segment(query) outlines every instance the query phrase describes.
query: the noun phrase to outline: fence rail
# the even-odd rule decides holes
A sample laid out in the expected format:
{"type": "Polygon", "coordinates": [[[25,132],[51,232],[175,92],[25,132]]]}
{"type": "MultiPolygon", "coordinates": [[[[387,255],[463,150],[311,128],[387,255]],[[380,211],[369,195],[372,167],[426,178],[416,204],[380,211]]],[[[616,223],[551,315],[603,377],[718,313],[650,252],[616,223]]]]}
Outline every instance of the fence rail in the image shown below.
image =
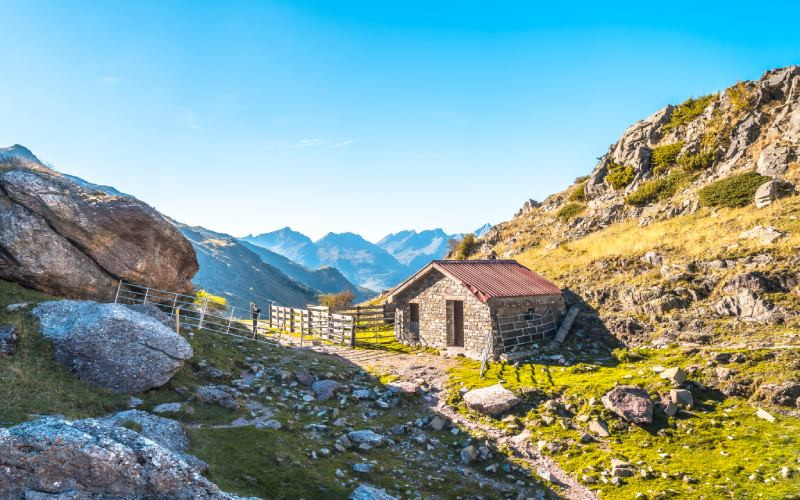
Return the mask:
{"type": "Polygon", "coordinates": [[[305,309],[276,306],[270,306],[268,315],[254,315],[251,309],[224,304],[218,304],[203,298],[149,287],[121,281],[118,286],[115,297],[115,302],[125,304],[150,304],[156,306],[174,320],[177,328],[193,328],[201,331],[227,335],[275,345],[283,343],[302,345],[307,342],[324,341],[353,346],[355,342],[355,325],[353,316],[330,312],[327,307],[311,306],[305,309]]]}
{"type": "Polygon", "coordinates": [[[331,309],[332,313],[345,315],[353,317],[356,330],[367,330],[377,328],[384,328],[394,325],[395,317],[395,304],[385,304],[383,305],[341,307],[331,309]]]}

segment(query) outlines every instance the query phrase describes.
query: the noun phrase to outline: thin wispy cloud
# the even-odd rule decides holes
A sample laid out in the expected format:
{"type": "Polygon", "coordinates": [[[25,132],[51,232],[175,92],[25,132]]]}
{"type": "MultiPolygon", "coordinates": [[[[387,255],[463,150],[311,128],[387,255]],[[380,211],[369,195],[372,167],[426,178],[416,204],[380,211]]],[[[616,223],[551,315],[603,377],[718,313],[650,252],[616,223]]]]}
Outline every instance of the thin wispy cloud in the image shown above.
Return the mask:
{"type": "Polygon", "coordinates": [[[306,138],[295,141],[285,141],[271,142],[267,145],[272,148],[281,149],[311,149],[315,148],[324,149],[338,149],[352,144],[358,141],[357,139],[323,138],[306,138]]]}
{"type": "Polygon", "coordinates": [[[187,128],[192,129],[196,129],[200,128],[197,115],[190,109],[183,110],[180,120],[187,128]]]}

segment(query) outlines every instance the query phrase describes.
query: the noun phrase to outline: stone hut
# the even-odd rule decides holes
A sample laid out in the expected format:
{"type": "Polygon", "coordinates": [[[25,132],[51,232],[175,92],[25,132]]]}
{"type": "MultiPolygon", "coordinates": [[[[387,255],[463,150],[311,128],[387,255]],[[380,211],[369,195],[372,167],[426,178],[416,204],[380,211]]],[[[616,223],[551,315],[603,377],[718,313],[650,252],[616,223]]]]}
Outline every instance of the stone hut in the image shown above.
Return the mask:
{"type": "Polygon", "coordinates": [[[406,344],[432,347],[453,354],[463,353],[467,357],[480,359],[486,350],[492,359],[505,352],[529,349],[533,343],[553,336],[565,310],[565,304],[562,292],[557,286],[513,260],[441,260],[433,261],[391,291],[388,297],[389,302],[396,304],[395,321],[395,337],[406,344]]]}

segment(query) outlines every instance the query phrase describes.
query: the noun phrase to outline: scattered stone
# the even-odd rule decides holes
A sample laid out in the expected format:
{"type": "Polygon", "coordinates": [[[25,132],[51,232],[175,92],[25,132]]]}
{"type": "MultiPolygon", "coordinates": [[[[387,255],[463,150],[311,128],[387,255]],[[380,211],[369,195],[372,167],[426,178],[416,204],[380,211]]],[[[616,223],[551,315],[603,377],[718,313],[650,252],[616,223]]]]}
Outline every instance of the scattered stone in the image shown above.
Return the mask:
{"type": "Polygon", "coordinates": [[[43,336],[52,341],[56,360],[75,371],[79,378],[96,385],[121,393],[136,393],[164,385],[183,365],[184,361],[191,358],[193,354],[192,348],[184,338],[154,319],[131,310],[119,304],[103,304],[87,301],[64,300],[39,303],[32,312],[39,319],[43,336]]]}
{"type": "Polygon", "coordinates": [[[371,430],[357,430],[346,434],[350,441],[359,444],[365,443],[374,446],[380,446],[384,443],[385,439],[382,435],[378,434],[371,430]]]}
{"type": "Polygon", "coordinates": [[[594,439],[591,434],[587,432],[583,432],[580,437],[580,442],[584,444],[590,443],[594,441],[594,439]]]}
{"type": "Polygon", "coordinates": [[[397,381],[397,382],[386,383],[386,388],[390,391],[394,393],[403,394],[408,394],[406,395],[415,394],[419,390],[419,386],[415,383],[406,381],[397,381]]]}
{"type": "Polygon", "coordinates": [[[518,404],[520,401],[512,392],[506,389],[499,383],[489,387],[471,390],[463,395],[463,399],[468,408],[483,414],[494,416],[509,410],[518,404]]]}
{"type": "Polygon", "coordinates": [[[663,257],[657,252],[653,251],[649,251],[644,254],[642,258],[642,261],[649,264],[654,267],[658,267],[660,268],[663,264],[663,257]]]}
{"type": "Polygon", "coordinates": [[[104,498],[203,498],[230,499],[238,498],[220,491],[218,487],[202,476],[196,466],[186,461],[187,455],[172,450],[127,428],[112,425],[97,419],[69,421],[59,418],[44,418],[24,423],[8,429],[0,429],[0,454],[3,458],[4,468],[0,478],[0,496],[7,498],[24,498],[26,491],[41,491],[45,485],[48,498],[104,498]]]}
{"type": "Polygon", "coordinates": [[[475,446],[471,445],[462,449],[460,453],[461,461],[464,464],[470,464],[478,458],[478,452],[475,446]]]}
{"type": "Polygon", "coordinates": [[[670,392],[670,401],[676,405],[690,407],[693,403],[693,398],[692,394],[689,390],[683,389],[671,389],[670,392]]]}
{"type": "Polygon", "coordinates": [[[6,306],[6,310],[9,312],[15,312],[26,308],[31,304],[28,302],[21,302],[23,303],[18,303],[10,304],[6,306]]]}
{"type": "Polygon", "coordinates": [[[357,389],[352,392],[353,397],[360,400],[365,400],[372,399],[373,395],[372,391],[368,389],[357,389]]]}
{"type": "Polygon", "coordinates": [[[671,402],[673,401],[669,401],[665,403],[667,404],[663,404],[663,411],[666,415],[670,417],[674,416],[677,412],[678,408],[675,403],[671,402]]]}
{"type": "Polygon", "coordinates": [[[682,368],[678,367],[674,367],[672,368],[666,369],[660,373],[660,377],[667,380],[676,385],[680,385],[686,381],[686,373],[682,368]]]}
{"type": "Polygon", "coordinates": [[[447,422],[446,420],[437,415],[433,417],[433,418],[428,425],[434,430],[436,431],[440,431],[446,426],[447,422]]]}
{"type": "Polygon", "coordinates": [[[779,384],[762,384],[758,389],[755,396],[759,400],[764,400],[776,405],[785,406],[793,408],[800,408],[800,381],[792,380],[779,384]]]}
{"type": "Polygon", "coordinates": [[[260,429],[279,430],[284,426],[280,422],[274,419],[268,419],[266,420],[260,420],[255,423],[255,428],[260,429]]]}
{"type": "Polygon", "coordinates": [[[311,386],[314,382],[314,376],[304,370],[298,370],[294,374],[295,379],[301,384],[307,386],[311,386]]]}
{"type": "Polygon", "coordinates": [[[746,321],[761,322],[770,324],[774,324],[783,320],[783,313],[771,303],[760,298],[757,293],[746,289],[741,289],[737,295],[733,296],[725,296],[715,304],[714,308],[717,313],[722,316],[726,316],[737,317],[746,321]]]}
{"type": "Polygon", "coordinates": [[[778,231],[774,226],[761,226],[759,225],[747,231],[745,231],[739,234],[739,239],[758,239],[763,244],[771,244],[776,240],[786,235],[782,231],[778,231]]]}
{"type": "Polygon", "coordinates": [[[374,467],[374,465],[373,464],[364,462],[365,463],[357,463],[352,466],[353,470],[358,473],[365,474],[371,473],[374,467]]]}
{"type": "Polygon", "coordinates": [[[239,408],[239,404],[234,397],[231,387],[220,385],[201,386],[197,388],[194,395],[196,400],[202,403],[210,405],[217,405],[234,410],[239,408]]]}
{"type": "Polygon", "coordinates": [[[311,388],[314,392],[318,400],[323,401],[329,399],[334,396],[334,394],[342,388],[342,385],[336,381],[327,379],[329,380],[322,380],[311,383],[311,388]]]}
{"type": "Polygon", "coordinates": [[[540,478],[546,482],[551,482],[553,481],[553,477],[551,472],[547,469],[541,467],[537,469],[537,474],[540,478]]]}
{"type": "Polygon", "coordinates": [[[600,420],[592,420],[588,426],[589,431],[596,435],[600,437],[609,437],[610,435],[608,428],[608,426],[604,421],[600,420]]]}
{"type": "Polygon", "coordinates": [[[16,328],[11,325],[0,325],[0,357],[7,355],[9,356],[15,354],[19,339],[16,328]]]}
{"type": "Polygon", "coordinates": [[[611,466],[611,475],[616,478],[625,477],[631,477],[634,475],[634,471],[630,464],[624,461],[616,459],[612,459],[611,466]]]}
{"type": "Polygon", "coordinates": [[[183,403],[177,402],[173,402],[171,403],[166,403],[160,404],[154,407],[152,411],[159,414],[168,413],[176,413],[180,411],[183,403]]]}
{"type": "Polygon", "coordinates": [[[365,484],[361,484],[349,497],[349,500],[397,500],[397,498],[386,493],[385,489],[379,489],[373,486],[365,484]]]}
{"type": "Polygon", "coordinates": [[[643,424],[648,424],[652,422],[653,403],[648,393],[644,389],[634,386],[617,386],[602,397],[602,401],[605,407],[627,421],[632,423],[643,424]]]}
{"type": "Polygon", "coordinates": [[[129,398],[129,402],[128,404],[130,408],[136,408],[143,405],[144,403],[145,402],[141,399],[133,396],[129,398]]]}
{"type": "Polygon", "coordinates": [[[756,411],[756,416],[765,420],[771,423],[775,423],[775,417],[766,411],[760,408],[756,411]]]}

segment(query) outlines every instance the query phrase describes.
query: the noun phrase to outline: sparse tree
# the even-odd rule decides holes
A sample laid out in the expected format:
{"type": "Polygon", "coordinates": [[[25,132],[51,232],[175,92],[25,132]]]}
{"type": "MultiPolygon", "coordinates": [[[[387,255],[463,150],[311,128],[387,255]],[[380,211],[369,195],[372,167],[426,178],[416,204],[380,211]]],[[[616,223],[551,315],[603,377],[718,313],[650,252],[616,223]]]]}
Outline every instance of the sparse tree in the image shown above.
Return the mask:
{"type": "Polygon", "coordinates": [[[345,290],[337,293],[321,294],[319,296],[319,304],[332,308],[342,308],[351,306],[355,298],[355,296],[353,292],[349,290],[345,290]]]}

